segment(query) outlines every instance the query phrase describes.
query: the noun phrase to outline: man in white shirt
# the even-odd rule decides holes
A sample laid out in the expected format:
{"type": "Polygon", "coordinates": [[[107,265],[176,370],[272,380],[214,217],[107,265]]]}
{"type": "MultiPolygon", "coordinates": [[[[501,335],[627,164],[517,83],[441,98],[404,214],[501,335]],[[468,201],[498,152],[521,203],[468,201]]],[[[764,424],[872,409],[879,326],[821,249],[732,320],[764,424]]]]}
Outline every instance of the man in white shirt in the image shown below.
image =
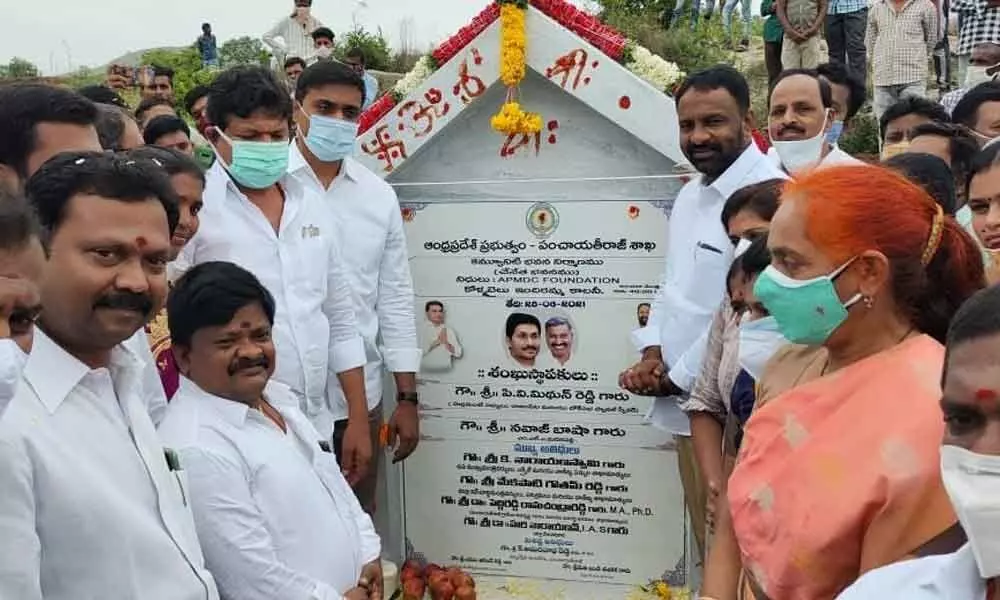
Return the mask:
{"type": "Polygon", "coordinates": [[[427,372],[445,372],[451,370],[454,360],[462,358],[463,350],[456,332],[446,324],[446,311],[443,303],[437,300],[430,300],[425,305],[425,315],[426,319],[423,325],[423,335],[421,335],[423,356],[421,363],[421,370],[427,372]]]}
{"type": "MultiPolygon", "coordinates": [[[[16,190],[22,189],[29,178],[47,161],[62,152],[97,151],[102,150],[96,127],[99,112],[93,103],[75,91],[60,87],[33,83],[29,84],[14,84],[0,87],[0,139],[5,141],[0,146],[0,185],[5,183],[16,190]]],[[[155,423],[158,418],[160,407],[165,406],[166,400],[144,330],[139,330],[125,343],[145,364],[143,376],[143,396],[155,423]]],[[[9,370],[7,377],[14,375],[9,370]]],[[[11,362],[0,361],[13,366],[11,362]]]]}
{"type": "Polygon", "coordinates": [[[944,366],[942,408],[946,428],[941,449],[942,480],[959,521],[948,541],[952,549],[961,544],[962,529],[968,542],[953,553],[922,558],[898,563],[869,572],[839,596],[840,600],[935,600],[995,600],[1000,597],[1000,444],[1000,367],[995,358],[1000,349],[1000,286],[982,290],[967,301],[953,318],[948,331],[946,361],[944,366]]]}
{"type": "Polygon", "coordinates": [[[38,224],[33,211],[22,196],[11,194],[0,185],[0,417],[13,397],[18,385],[23,367],[31,348],[35,321],[41,309],[38,287],[40,283],[45,263],[45,255],[40,241],[38,224]]]}
{"type": "MultiPolygon", "coordinates": [[[[322,432],[331,432],[333,427],[329,407],[342,389],[347,406],[358,414],[367,414],[364,370],[366,351],[357,320],[351,282],[337,243],[340,233],[321,197],[287,173],[293,102],[275,76],[264,68],[255,67],[225,70],[211,85],[207,115],[212,124],[206,131],[219,159],[208,173],[198,233],[183,250],[178,262],[187,266],[218,260],[233,262],[252,272],[275,297],[277,308],[274,334],[278,357],[274,378],[290,387],[306,413],[322,432]]],[[[357,482],[366,474],[372,455],[371,436],[366,422],[350,430],[344,453],[344,468],[350,481],[357,482]]]]}
{"type": "MultiPolygon", "coordinates": [[[[417,337],[414,307],[414,294],[402,217],[396,194],[387,183],[352,158],[364,96],[364,84],[353,70],[337,62],[322,62],[308,68],[297,81],[295,108],[297,135],[291,149],[289,172],[294,180],[322,200],[337,227],[340,252],[351,257],[346,271],[356,300],[354,309],[367,351],[366,388],[368,403],[365,411],[346,403],[338,387],[331,387],[328,415],[335,426],[314,419],[321,434],[333,434],[338,456],[344,457],[344,449],[361,439],[355,434],[368,427],[372,445],[378,442],[382,418],[383,380],[386,370],[393,375],[396,389],[396,407],[389,421],[390,445],[396,445],[394,462],[402,461],[414,451],[419,439],[416,377],[422,355],[417,337]]],[[[378,463],[382,451],[372,447],[374,459],[367,477],[355,486],[360,502],[371,514],[374,510],[378,463]]]]}
{"type": "Polygon", "coordinates": [[[218,599],[214,581],[205,568],[175,456],[160,444],[143,400],[141,379],[144,365],[121,343],[135,334],[163,302],[166,292],[166,266],[172,232],[178,220],[176,198],[167,177],[152,164],[90,151],[51,159],[28,183],[26,193],[37,210],[48,252],[40,293],[44,308],[21,382],[0,426],[0,597],[21,600],[77,600],[81,598],[171,600],[218,599]]]}
{"type": "Polygon", "coordinates": [[[542,339],[541,323],[538,318],[530,314],[514,312],[508,315],[505,324],[505,337],[508,355],[513,364],[516,368],[531,369],[535,367],[541,349],[542,339]]]}
{"type": "Polygon", "coordinates": [[[558,366],[563,367],[569,362],[572,356],[574,341],[574,332],[572,323],[567,319],[563,317],[552,317],[545,321],[545,340],[552,358],[558,366]]]}
{"type": "Polygon", "coordinates": [[[785,171],[792,174],[819,166],[829,166],[837,164],[863,164],[829,141],[829,133],[836,120],[833,108],[833,97],[830,83],[814,70],[785,70],[777,78],[771,92],[769,111],[769,136],[772,141],[772,156],[785,171]]]}
{"type": "MultiPolygon", "coordinates": [[[[673,397],[686,395],[693,386],[703,362],[711,319],[725,295],[727,274],[734,256],[734,247],[720,219],[724,205],[731,194],[742,187],[770,179],[785,178],[785,173],[758,149],[751,136],[753,122],[748,84],[739,72],[729,66],[718,66],[690,75],[681,86],[676,95],[682,152],[700,174],[683,187],[676,198],[669,218],[665,272],[646,326],[636,331],[636,346],[642,349],[642,359],[620,375],[620,385],[632,393],[658,396],[649,415],[651,422],[673,427],[679,408],[673,397]]],[[[699,522],[704,522],[704,505],[695,499],[708,497],[699,479],[690,436],[680,435],[675,438],[678,449],[678,462],[690,514],[699,522]]]]}
{"type": "Polygon", "coordinates": [[[324,25],[311,14],[312,0],[294,0],[294,9],[291,15],[282,18],[267,32],[262,36],[263,42],[270,48],[280,64],[287,58],[296,57],[307,58],[313,51],[314,42],[311,36],[312,32],[324,25]]]}
{"type": "Polygon", "coordinates": [[[646,327],[637,331],[637,342],[643,349],[644,358],[621,375],[621,385],[634,393],[651,394],[660,391],[664,365],[671,369],[669,379],[674,392],[688,390],[697,376],[702,359],[682,360],[687,351],[702,346],[695,343],[708,329],[711,318],[724,296],[726,275],[732,261],[734,248],[721,221],[722,208],[730,195],[742,187],[770,179],[788,177],[776,165],[759,151],[751,137],[752,124],[748,85],[740,73],[728,66],[718,66],[691,75],[680,88],[676,97],[682,150],[699,174],[683,187],[675,200],[669,221],[667,257],[664,275],[646,327]]]}
{"type": "Polygon", "coordinates": [[[271,380],[277,356],[271,335],[276,311],[274,298],[250,272],[228,262],[210,262],[193,267],[174,286],[167,307],[174,352],[183,378],[159,431],[165,442],[177,450],[190,484],[190,501],[208,567],[216,577],[222,597],[237,600],[358,600],[381,599],[380,539],[340,471],[328,441],[313,428],[287,387],[271,380]]]}

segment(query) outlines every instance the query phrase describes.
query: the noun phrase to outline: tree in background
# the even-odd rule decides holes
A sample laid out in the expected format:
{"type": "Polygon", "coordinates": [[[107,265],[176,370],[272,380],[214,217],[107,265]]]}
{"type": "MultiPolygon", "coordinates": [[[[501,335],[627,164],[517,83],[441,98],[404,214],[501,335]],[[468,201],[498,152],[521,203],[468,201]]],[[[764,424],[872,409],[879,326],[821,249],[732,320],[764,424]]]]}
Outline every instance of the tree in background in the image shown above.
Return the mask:
{"type": "Polygon", "coordinates": [[[389,70],[393,63],[393,55],[388,43],[380,29],[377,33],[370,33],[359,27],[341,36],[338,42],[335,56],[339,59],[343,59],[347,51],[353,48],[359,48],[364,52],[368,69],[383,71],[389,70]]]}
{"type": "Polygon", "coordinates": [[[36,78],[40,76],[40,72],[37,66],[28,60],[16,56],[10,59],[8,65],[0,65],[0,79],[15,79],[36,78]]]}
{"type": "Polygon", "coordinates": [[[223,43],[220,49],[220,59],[223,69],[238,65],[249,65],[268,66],[271,56],[260,39],[248,36],[244,36],[229,40],[223,43]]]}

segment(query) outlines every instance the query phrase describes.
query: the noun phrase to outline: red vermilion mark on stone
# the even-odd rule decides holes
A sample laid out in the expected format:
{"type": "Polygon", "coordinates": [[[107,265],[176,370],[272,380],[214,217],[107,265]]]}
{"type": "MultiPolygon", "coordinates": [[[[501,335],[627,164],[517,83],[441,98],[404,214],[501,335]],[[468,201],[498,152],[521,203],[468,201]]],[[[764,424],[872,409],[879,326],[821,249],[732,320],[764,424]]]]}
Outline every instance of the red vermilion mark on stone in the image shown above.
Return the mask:
{"type": "Polygon", "coordinates": [[[631,106],[631,100],[629,96],[625,95],[619,99],[619,104],[620,108],[624,110],[628,110],[631,106]]]}

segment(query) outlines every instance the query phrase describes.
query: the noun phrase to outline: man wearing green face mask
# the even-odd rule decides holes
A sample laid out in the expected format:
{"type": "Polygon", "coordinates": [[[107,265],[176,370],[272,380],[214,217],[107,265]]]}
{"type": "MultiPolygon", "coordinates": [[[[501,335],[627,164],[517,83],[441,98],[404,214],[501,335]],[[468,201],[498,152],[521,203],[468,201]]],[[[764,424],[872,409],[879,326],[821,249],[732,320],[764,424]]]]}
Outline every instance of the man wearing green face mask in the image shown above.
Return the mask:
{"type": "MultiPolygon", "coordinates": [[[[274,378],[290,387],[300,402],[301,407],[323,433],[332,432],[328,392],[335,384],[327,380],[334,373],[349,407],[363,414],[367,408],[363,368],[366,361],[365,345],[358,328],[350,284],[336,239],[338,229],[318,196],[287,174],[293,108],[285,87],[266,68],[234,68],[220,74],[210,88],[207,116],[211,124],[205,131],[218,159],[207,173],[200,232],[189,242],[179,259],[178,271],[208,261],[233,261],[254,274],[273,294],[277,308],[273,334],[277,355],[274,378]]],[[[347,427],[342,463],[346,477],[354,484],[366,474],[371,456],[371,443],[366,421],[354,421],[347,427]]]]}
{"type": "MultiPolygon", "coordinates": [[[[405,460],[416,448],[419,438],[416,377],[422,356],[416,329],[413,287],[399,201],[392,187],[353,158],[359,118],[365,105],[366,85],[360,74],[348,65],[327,60],[307,68],[298,79],[295,100],[296,139],[292,145],[289,172],[300,184],[315,193],[339,227],[341,251],[352,258],[347,270],[356,299],[355,310],[367,348],[371,349],[365,371],[368,407],[349,406],[338,388],[331,389],[334,448],[339,454],[345,433],[352,421],[368,423],[375,443],[382,420],[383,378],[386,370],[393,376],[397,393],[394,412],[389,420],[390,443],[397,441],[393,462],[405,460]]],[[[373,448],[373,462],[368,476],[354,488],[365,511],[374,513],[379,451],[373,448]]]]}

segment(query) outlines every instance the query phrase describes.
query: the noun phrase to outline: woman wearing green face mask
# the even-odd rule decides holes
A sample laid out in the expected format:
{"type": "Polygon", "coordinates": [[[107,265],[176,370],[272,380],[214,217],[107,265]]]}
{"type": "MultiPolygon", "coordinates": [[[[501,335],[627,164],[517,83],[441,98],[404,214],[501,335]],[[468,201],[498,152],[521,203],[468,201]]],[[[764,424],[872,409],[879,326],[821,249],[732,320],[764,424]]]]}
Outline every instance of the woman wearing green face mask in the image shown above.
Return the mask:
{"type": "Polygon", "coordinates": [[[787,388],[757,409],[746,426],[739,462],[728,483],[727,502],[719,518],[702,594],[708,598],[831,599],[866,571],[932,548],[957,522],[940,480],[938,451],[943,428],[939,407],[944,338],[950,318],[963,301],[984,285],[982,263],[974,242],[923,190],[887,169],[867,165],[829,168],[785,184],[782,203],[772,222],[768,244],[773,262],[759,277],[754,290],[790,343],[821,348],[806,362],[786,362],[797,350],[780,350],[765,369],[763,380],[781,378],[787,388]]]}

